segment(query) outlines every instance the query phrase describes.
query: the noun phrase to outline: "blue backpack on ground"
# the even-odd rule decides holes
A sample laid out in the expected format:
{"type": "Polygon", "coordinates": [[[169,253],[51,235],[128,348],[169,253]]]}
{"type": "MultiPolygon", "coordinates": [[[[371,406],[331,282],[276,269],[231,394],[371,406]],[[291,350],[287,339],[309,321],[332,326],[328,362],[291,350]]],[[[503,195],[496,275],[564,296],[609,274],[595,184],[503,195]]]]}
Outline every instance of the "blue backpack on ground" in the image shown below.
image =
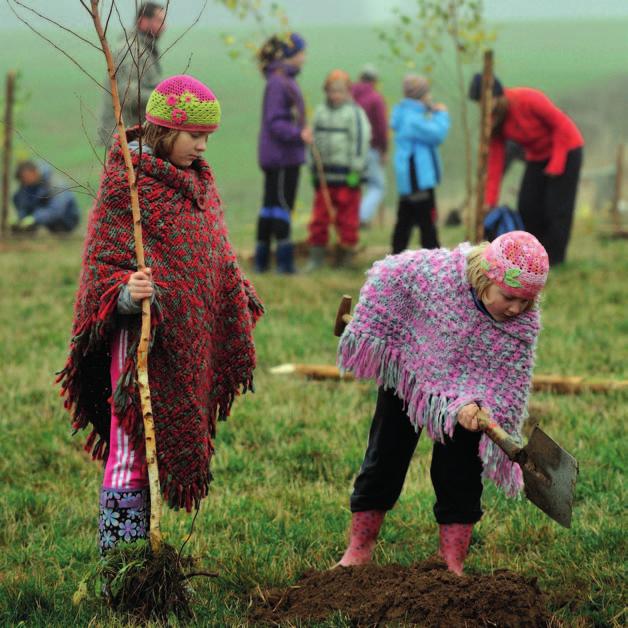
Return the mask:
{"type": "Polygon", "coordinates": [[[491,241],[500,236],[508,232],[516,230],[524,230],[523,222],[519,213],[507,206],[498,206],[489,211],[484,220],[484,236],[486,240],[491,241]]]}

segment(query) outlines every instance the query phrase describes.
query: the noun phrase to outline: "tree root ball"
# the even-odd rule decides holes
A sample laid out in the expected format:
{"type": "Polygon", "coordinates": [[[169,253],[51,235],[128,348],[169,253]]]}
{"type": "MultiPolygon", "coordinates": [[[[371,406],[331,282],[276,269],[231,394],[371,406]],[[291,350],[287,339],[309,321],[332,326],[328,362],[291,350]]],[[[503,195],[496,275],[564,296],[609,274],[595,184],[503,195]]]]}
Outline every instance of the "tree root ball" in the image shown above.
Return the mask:
{"type": "MultiPolygon", "coordinates": [[[[173,615],[179,618],[191,618],[193,614],[190,605],[192,590],[183,572],[183,565],[178,553],[172,546],[164,544],[159,552],[153,552],[148,542],[141,541],[135,543],[122,545],[109,552],[101,562],[100,576],[104,586],[104,597],[111,608],[117,612],[131,616],[138,621],[156,620],[165,622],[173,615]]],[[[186,566],[192,559],[184,559],[186,566]]]]}

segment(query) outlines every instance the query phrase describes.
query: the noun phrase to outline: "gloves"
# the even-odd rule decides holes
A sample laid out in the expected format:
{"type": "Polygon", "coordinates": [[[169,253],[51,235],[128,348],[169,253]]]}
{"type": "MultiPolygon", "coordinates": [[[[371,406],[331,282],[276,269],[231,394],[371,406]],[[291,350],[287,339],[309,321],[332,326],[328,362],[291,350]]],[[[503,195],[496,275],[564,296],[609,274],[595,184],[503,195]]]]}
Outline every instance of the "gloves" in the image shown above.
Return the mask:
{"type": "Polygon", "coordinates": [[[348,186],[352,188],[356,188],[360,186],[361,180],[360,174],[356,172],[349,172],[346,177],[346,182],[348,186]]]}

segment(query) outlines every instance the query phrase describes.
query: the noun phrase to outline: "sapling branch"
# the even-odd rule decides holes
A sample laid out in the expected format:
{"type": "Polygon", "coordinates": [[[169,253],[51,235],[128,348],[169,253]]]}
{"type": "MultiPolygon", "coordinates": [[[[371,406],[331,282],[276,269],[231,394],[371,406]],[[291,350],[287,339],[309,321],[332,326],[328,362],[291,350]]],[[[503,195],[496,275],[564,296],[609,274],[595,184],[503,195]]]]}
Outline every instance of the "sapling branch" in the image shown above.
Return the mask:
{"type": "Polygon", "coordinates": [[[23,23],[32,31],[42,39],[49,43],[54,48],[60,52],[65,56],[101,89],[102,89],[109,93],[109,89],[104,86],[73,57],[34,27],[18,13],[12,5],[10,0],[8,0],[9,7],[19,21],[23,23]]]}
{"type": "MultiPolygon", "coordinates": [[[[163,545],[163,541],[160,526],[162,504],[156,450],[156,442],[148,376],[148,351],[150,339],[151,325],[150,298],[142,300],[142,319],[140,339],[137,356],[137,373],[145,435],[146,459],[149,478],[151,510],[150,519],[150,544],[153,551],[158,553],[163,545]]],[[[99,0],[91,0],[91,14],[102,48],[106,60],[111,90],[112,104],[119,134],[120,144],[126,167],[129,187],[133,220],[135,251],[138,269],[142,270],[146,268],[144,254],[137,180],[127,142],[112,53],[106,38],[98,9],[99,0]]]]}

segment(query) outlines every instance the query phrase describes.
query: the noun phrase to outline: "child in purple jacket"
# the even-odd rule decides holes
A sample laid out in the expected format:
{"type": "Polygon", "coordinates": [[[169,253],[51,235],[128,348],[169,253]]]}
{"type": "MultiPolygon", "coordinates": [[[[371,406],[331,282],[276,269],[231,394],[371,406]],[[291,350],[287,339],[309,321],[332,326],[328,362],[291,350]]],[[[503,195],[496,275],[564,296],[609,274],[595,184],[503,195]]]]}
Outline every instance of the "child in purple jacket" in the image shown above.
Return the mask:
{"type": "Polygon", "coordinates": [[[357,378],[374,379],[380,387],[364,461],[357,477],[350,503],[352,514],[349,545],[339,564],[345,566],[369,563],[386,512],[392,509],[400,494],[412,455],[423,430],[434,442],[430,473],[436,496],[434,515],[439,525],[440,553],[451,572],[461,575],[474,525],[481,517],[482,478],[490,478],[511,497],[523,487],[521,470],[479,428],[477,415],[481,409],[514,437],[518,436],[525,415],[540,324],[537,300],[546,280],[549,267],[547,252],[533,235],[515,230],[473,248],[463,243],[451,251],[444,249],[410,251],[378,261],[369,273],[353,317],[339,341],[338,366],[352,371],[357,378]]]}
{"type": "Polygon", "coordinates": [[[273,236],[277,241],[276,259],[278,273],[294,273],[293,245],[291,239],[291,215],[294,205],[298,183],[300,166],[305,162],[305,145],[312,142],[312,134],[305,121],[305,108],[301,91],[295,79],[305,62],[305,40],[295,32],[286,40],[274,35],[263,45],[258,54],[259,65],[266,79],[259,143],[259,164],[265,175],[263,201],[258,220],[255,265],[257,273],[269,270],[271,243],[273,236]]]}

